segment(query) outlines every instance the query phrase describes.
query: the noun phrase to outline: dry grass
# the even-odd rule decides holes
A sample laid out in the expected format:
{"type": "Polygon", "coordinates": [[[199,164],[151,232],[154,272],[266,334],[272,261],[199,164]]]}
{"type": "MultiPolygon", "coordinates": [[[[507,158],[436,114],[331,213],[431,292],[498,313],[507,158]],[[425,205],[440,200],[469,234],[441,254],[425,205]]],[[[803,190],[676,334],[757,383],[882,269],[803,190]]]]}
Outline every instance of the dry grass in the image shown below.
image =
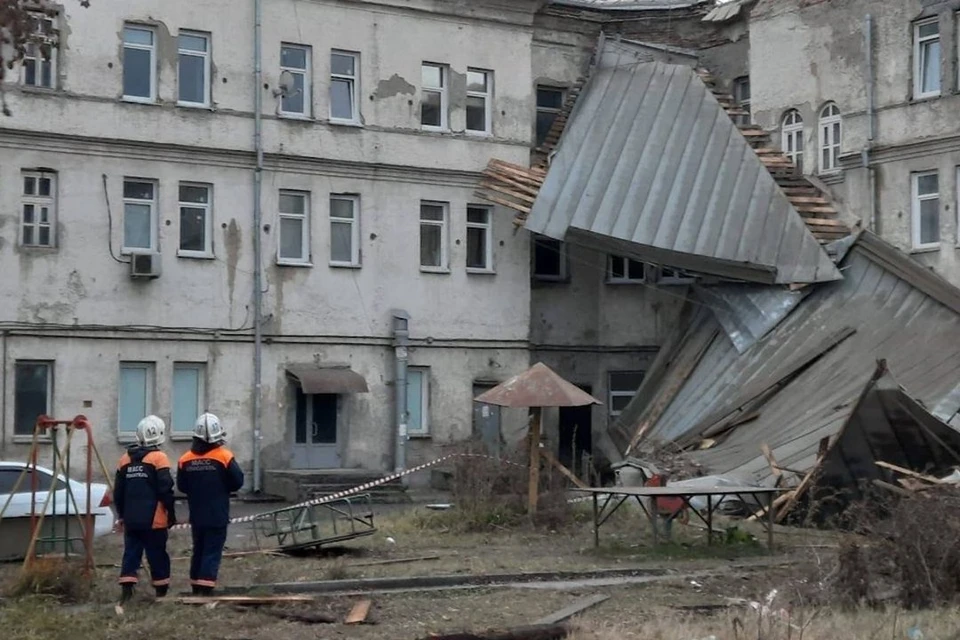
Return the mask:
{"type": "Polygon", "coordinates": [[[11,597],[19,597],[35,595],[53,596],[64,602],[72,603],[86,600],[92,588],[92,576],[86,573],[80,561],[69,562],[64,558],[38,558],[29,569],[21,569],[9,589],[11,597]]]}

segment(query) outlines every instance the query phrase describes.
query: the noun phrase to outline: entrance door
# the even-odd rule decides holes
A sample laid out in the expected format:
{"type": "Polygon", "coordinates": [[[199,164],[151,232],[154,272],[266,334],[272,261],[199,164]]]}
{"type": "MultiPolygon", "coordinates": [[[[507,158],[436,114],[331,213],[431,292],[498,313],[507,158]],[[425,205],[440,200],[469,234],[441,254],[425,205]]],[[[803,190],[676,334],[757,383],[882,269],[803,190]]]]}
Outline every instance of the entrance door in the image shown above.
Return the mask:
{"type": "MultiPolygon", "coordinates": [[[[559,408],[558,458],[562,464],[579,476],[584,475],[581,467],[582,453],[592,453],[592,405],[577,407],[563,407],[559,408]]],[[[589,386],[580,386],[585,392],[592,393],[589,386]]]]}
{"type": "Polygon", "coordinates": [[[296,416],[293,452],[293,467],[302,469],[323,468],[339,468],[340,462],[338,435],[338,394],[305,394],[298,388],[296,392],[296,416]]]}
{"type": "MultiPolygon", "coordinates": [[[[473,402],[473,436],[480,439],[484,445],[489,455],[499,456],[501,449],[500,414],[500,407],[495,405],[473,402]]],[[[493,387],[494,385],[475,384],[473,388],[473,397],[476,397],[493,387]]]]}

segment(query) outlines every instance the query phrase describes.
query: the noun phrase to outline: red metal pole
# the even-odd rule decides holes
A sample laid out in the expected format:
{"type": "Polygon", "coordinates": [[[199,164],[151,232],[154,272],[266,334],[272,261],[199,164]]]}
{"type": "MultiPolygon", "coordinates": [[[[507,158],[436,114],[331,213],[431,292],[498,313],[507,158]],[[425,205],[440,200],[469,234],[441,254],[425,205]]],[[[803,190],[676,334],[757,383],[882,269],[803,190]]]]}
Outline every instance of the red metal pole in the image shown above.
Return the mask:
{"type": "Polygon", "coordinates": [[[86,524],[84,534],[84,542],[86,554],[86,567],[88,571],[94,570],[93,545],[93,529],[94,525],[92,511],[93,451],[94,446],[91,425],[85,416],[79,415],[74,418],[73,423],[75,427],[84,430],[87,436],[87,449],[86,496],[86,524]]]}

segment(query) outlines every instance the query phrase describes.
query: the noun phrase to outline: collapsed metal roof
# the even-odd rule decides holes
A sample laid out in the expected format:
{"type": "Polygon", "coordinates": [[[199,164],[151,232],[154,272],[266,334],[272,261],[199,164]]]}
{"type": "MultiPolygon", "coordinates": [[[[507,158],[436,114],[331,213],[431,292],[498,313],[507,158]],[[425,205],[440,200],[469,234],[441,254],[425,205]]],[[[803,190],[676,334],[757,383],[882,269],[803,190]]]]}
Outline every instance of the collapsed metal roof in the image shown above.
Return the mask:
{"type": "Polygon", "coordinates": [[[596,69],[573,110],[546,177],[525,223],[529,231],[650,262],[707,274],[767,284],[830,282],[842,276],[752,147],[693,68],[648,61],[649,55],[631,43],[606,41],[596,69]]]}
{"type": "MultiPolygon", "coordinates": [[[[766,481],[772,473],[759,445],[767,443],[782,466],[803,471],[815,466],[820,439],[836,435],[850,419],[859,398],[874,371],[876,359],[885,359],[901,384],[925,407],[945,406],[944,414],[953,412],[960,372],[960,291],[874,235],[864,232],[842,260],[843,281],[818,286],[766,335],[740,354],[705,300],[698,301],[682,334],[655,364],[634,400],[623,413],[612,434],[628,441],[632,436],[631,451],[641,440],[672,441],[697,450],[690,454],[713,473],[730,473],[766,481]]],[[[746,288],[741,294],[752,304],[764,306],[765,300],[746,288]]],[[[784,303],[774,295],[765,301],[776,311],[784,303]]]]}
{"type": "Polygon", "coordinates": [[[660,10],[690,8],[711,2],[714,0],[552,0],[551,4],[603,10],[660,10]]]}

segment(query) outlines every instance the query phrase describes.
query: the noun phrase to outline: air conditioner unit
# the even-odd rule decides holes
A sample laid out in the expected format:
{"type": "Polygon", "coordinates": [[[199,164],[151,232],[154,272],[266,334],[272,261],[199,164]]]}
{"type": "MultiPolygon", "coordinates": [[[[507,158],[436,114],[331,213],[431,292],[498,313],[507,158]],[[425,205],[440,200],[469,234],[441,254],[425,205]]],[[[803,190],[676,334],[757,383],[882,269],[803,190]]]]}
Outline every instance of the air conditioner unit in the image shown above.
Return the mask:
{"type": "Polygon", "coordinates": [[[142,278],[151,279],[158,278],[161,274],[161,253],[149,251],[147,252],[135,252],[131,253],[130,265],[131,267],[131,278],[142,278]]]}

